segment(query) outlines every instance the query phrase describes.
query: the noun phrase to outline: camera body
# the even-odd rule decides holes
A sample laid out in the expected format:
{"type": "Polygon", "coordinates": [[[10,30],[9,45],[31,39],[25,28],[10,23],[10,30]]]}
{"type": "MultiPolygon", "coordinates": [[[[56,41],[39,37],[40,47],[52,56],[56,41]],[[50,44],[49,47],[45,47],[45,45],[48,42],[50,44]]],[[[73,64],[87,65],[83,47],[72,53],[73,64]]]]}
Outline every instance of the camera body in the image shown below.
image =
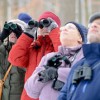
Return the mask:
{"type": "Polygon", "coordinates": [[[50,26],[50,24],[53,22],[49,19],[43,19],[39,22],[38,22],[34,20],[30,20],[28,24],[30,27],[38,27],[42,29],[42,28],[50,26]]]}

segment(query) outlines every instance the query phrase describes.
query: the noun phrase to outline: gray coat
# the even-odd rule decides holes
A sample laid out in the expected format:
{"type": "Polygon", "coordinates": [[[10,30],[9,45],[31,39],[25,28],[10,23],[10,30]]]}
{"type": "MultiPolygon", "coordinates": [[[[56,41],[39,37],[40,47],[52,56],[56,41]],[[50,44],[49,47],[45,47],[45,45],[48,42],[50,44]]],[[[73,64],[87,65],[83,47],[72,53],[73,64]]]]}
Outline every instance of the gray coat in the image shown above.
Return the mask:
{"type": "MultiPolygon", "coordinates": [[[[24,81],[25,69],[20,68],[16,67],[13,66],[4,84],[3,91],[3,93],[2,100],[20,100],[20,97],[23,89],[24,83],[24,81]]],[[[7,59],[8,58],[8,54],[10,49],[6,48],[3,44],[1,45],[0,46],[0,78],[1,80],[4,76],[10,64],[7,59]]]]}

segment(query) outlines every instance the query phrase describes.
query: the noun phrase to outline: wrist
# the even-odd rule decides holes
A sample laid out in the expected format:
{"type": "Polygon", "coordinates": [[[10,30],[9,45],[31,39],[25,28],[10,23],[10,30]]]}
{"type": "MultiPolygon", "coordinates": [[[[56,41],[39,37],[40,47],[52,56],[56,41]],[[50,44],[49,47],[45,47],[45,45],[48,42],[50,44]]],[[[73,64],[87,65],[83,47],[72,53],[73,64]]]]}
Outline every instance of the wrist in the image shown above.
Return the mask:
{"type": "Polygon", "coordinates": [[[26,32],[23,33],[25,34],[29,37],[31,38],[35,38],[33,36],[26,32]]]}

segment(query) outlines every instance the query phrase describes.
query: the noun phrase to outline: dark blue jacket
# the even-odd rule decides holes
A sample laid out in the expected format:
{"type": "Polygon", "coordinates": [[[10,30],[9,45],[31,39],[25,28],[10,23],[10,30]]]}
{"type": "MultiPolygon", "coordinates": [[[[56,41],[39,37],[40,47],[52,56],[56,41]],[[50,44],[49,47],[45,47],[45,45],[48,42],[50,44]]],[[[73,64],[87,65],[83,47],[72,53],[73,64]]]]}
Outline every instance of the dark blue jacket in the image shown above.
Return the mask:
{"type": "Polygon", "coordinates": [[[67,82],[64,86],[60,93],[58,100],[100,100],[100,44],[98,43],[94,43],[90,44],[85,44],[82,46],[83,48],[84,59],[82,59],[77,63],[75,64],[70,72],[68,79],[67,77],[67,82]],[[81,79],[79,83],[75,84],[72,84],[72,80],[73,74],[75,70],[76,69],[77,69],[83,66],[85,63],[89,65],[88,66],[92,69],[92,75],[91,79],[87,80],[81,79]]]}

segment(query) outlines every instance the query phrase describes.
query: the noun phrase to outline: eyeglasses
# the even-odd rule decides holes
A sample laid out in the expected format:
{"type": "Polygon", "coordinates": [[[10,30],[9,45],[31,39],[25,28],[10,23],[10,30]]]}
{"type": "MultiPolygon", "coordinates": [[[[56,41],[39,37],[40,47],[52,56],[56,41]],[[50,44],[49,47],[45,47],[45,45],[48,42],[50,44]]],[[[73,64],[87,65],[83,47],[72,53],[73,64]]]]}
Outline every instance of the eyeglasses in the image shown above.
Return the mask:
{"type": "Polygon", "coordinates": [[[67,25],[60,28],[61,31],[66,29],[67,30],[77,30],[76,26],[72,25],[67,25]]]}
{"type": "Polygon", "coordinates": [[[66,28],[70,30],[76,30],[77,28],[73,26],[67,26],[66,28]]]}

